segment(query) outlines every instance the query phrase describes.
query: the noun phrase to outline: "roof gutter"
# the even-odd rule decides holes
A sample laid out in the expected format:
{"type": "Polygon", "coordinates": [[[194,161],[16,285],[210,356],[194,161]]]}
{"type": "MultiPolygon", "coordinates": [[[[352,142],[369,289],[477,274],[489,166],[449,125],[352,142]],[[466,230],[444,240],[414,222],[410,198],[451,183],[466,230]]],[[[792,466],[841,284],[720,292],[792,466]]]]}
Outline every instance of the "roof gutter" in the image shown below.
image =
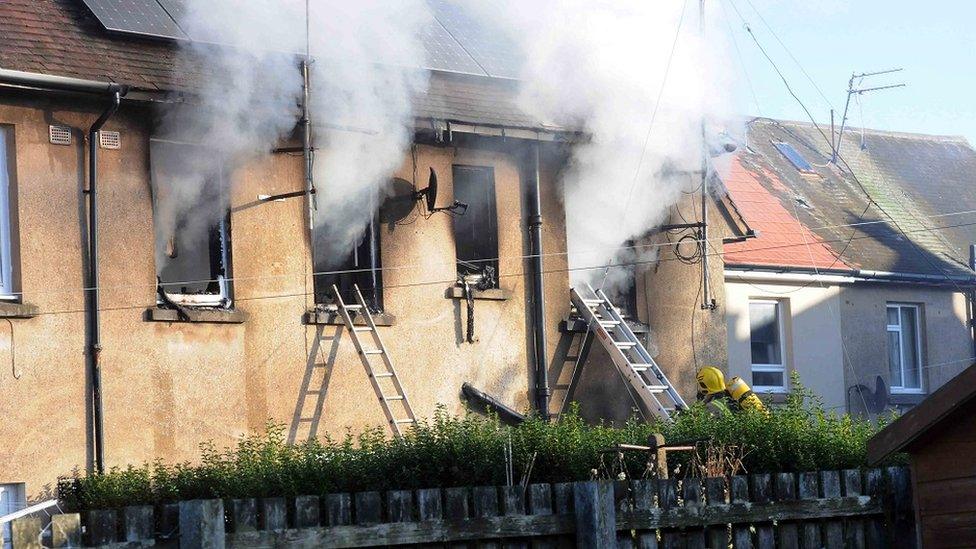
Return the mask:
{"type": "Polygon", "coordinates": [[[86,319],[88,335],[87,356],[91,388],[92,440],[94,468],[97,473],[104,473],[103,436],[103,411],[101,390],[100,353],[102,348],[100,339],[97,208],[98,145],[97,141],[98,133],[120,106],[122,97],[128,93],[130,87],[113,82],[105,82],[0,69],[0,86],[10,86],[41,90],[54,90],[108,96],[109,104],[88,130],[88,187],[85,191],[88,203],[88,282],[86,306],[86,319]]]}
{"type": "Polygon", "coordinates": [[[940,275],[853,269],[854,270],[842,270],[814,269],[807,267],[785,267],[738,265],[728,265],[725,270],[725,277],[736,279],[763,280],[773,282],[796,282],[817,281],[836,284],[846,284],[859,282],[910,283],[945,286],[950,285],[976,286],[976,276],[940,275]]]}

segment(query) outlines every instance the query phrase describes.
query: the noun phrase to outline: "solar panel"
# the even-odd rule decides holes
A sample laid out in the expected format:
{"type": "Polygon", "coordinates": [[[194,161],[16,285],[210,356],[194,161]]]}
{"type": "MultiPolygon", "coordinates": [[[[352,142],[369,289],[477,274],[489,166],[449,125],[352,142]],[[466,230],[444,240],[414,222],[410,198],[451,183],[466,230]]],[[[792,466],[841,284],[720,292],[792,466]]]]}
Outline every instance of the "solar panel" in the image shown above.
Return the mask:
{"type": "Polygon", "coordinates": [[[492,28],[490,23],[476,19],[456,0],[427,0],[435,17],[445,28],[451,37],[458,41],[463,48],[491,77],[518,78],[521,68],[520,55],[514,44],[505,37],[502,29],[492,28]]]}
{"type": "Polygon", "coordinates": [[[801,173],[815,173],[811,164],[805,159],[800,154],[791,144],[782,142],[773,142],[773,144],[786,159],[801,173]]]}
{"type": "Polygon", "coordinates": [[[107,30],[161,38],[178,39],[183,39],[187,38],[173,19],[160,5],[156,0],[83,0],[84,2],[107,30]]]}
{"type": "Polygon", "coordinates": [[[478,64],[444,28],[438,21],[433,20],[423,29],[422,39],[427,55],[427,68],[429,69],[487,76],[485,72],[478,64]]]}
{"type": "Polygon", "coordinates": [[[186,8],[184,0],[156,0],[178,25],[186,21],[186,8]]]}

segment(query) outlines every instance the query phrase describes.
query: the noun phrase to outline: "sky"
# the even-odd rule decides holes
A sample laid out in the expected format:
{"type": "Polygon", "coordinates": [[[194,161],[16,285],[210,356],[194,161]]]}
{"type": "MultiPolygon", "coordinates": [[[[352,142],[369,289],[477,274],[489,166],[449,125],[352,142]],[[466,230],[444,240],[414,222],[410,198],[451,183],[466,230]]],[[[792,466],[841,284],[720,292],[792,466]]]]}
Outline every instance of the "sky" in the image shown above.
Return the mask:
{"type": "Polygon", "coordinates": [[[860,105],[852,98],[848,124],[862,126],[875,129],[945,135],[960,135],[976,146],[976,29],[976,1],[968,0],[806,0],[704,0],[710,17],[719,17],[718,25],[733,36],[731,57],[739,82],[737,103],[744,114],[805,121],[809,119],[744,28],[743,19],[749,24],[758,40],[786,76],[787,81],[819,122],[829,124],[831,104],[835,110],[838,126],[847,96],[846,90],[851,74],[898,68],[904,71],[865,79],[862,88],[905,82],[906,87],[861,94],[860,105]],[[799,62],[799,66],[777,40],[777,36],[799,62]],[[823,92],[823,98],[813,83],[823,92]]]}

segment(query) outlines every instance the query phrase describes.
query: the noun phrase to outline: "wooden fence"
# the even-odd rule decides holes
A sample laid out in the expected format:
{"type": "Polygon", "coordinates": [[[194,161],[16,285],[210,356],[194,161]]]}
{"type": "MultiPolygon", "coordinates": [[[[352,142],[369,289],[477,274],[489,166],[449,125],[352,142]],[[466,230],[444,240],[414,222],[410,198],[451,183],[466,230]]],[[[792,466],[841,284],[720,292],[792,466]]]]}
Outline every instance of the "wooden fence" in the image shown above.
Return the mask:
{"type": "Polygon", "coordinates": [[[227,547],[357,547],[410,544],[456,547],[555,547],[726,548],[915,547],[909,472],[903,468],[749,475],[724,478],[570,483],[496,487],[469,487],[241,500],[199,500],[170,504],[58,515],[45,528],[37,517],[14,520],[13,549],[56,547],[100,546],[227,547]]]}

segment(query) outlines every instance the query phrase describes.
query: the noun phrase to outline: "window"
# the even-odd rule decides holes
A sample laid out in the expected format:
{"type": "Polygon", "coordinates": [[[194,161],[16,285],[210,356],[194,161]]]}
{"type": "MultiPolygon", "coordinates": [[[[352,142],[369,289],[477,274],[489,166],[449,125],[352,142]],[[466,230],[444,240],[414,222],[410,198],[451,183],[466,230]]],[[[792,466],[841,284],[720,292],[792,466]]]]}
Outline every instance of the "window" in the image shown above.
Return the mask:
{"type": "Polygon", "coordinates": [[[922,392],[920,358],[919,308],[915,305],[897,304],[888,304],[887,311],[888,357],[890,376],[889,381],[892,391],[903,392],[922,392]]]}
{"type": "Polygon", "coordinates": [[[499,250],[498,245],[497,212],[494,175],[493,168],[481,167],[454,166],[453,171],[454,199],[469,205],[465,213],[454,217],[454,231],[458,271],[458,276],[482,277],[490,274],[491,287],[497,287],[499,250]]]}
{"type": "Polygon", "coordinates": [[[0,299],[10,300],[16,298],[13,280],[14,275],[13,244],[13,229],[16,216],[16,202],[12,199],[13,191],[14,156],[13,133],[11,127],[0,125],[0,299]]]}
{"type": "MultiPolygon", "coordinates": [[[[25,483],[9,483],[7,484],[0,484],[0,516],[16,512],[24,509],[27,505],[26,500],[25,487],[25,483]]],[[[3,541],[2,549],[9,549],[12,547],[11,542],[11,523],[7,522],[0,529],[0,537],[3,541]]]]}
{"type": "Polygon", "coordinates": [[[329,259],[334,252],[326,235],[318,233],[314,235],[315,244],[313,252],[315,259],[315,272],[329,274],[315,274],[314,279],[314,287],[316,303],[331,303],[334,297],[332,290],[333,284],[337,287],[344,302],[351,305],[357,302],[354,285],[358,286],[366,302],[375,313],[383,310],[382,289],[382,272],[380,242],[380,223],[378,218],[374,218],[366,228],[358,245],[340,263],[329,259]]]}
{"type": "Polygon", "coordinates": [[[812,166],[791,144],[782,142],[773,142],[773,144],[776,148],[799,172],[809,174],[815,173],[812,166]]]}
{"type": "Polygon", "coordinates": [[[150,146],[157,272],[160,281],[161,302],[170,302],[184,306],[231,306],[231,284],[230,215],[223,167],[212,160],[213,156],[207,149],[198,145],[151,139],[150,146]]]}
{"type": "Polygon", "coordinates": [[[785,391],[785,370],[783,356],[781,303],[777,301],[768,301],[754,300],[749,302],[749,317],[751,337],[751,357],[753,385],[756,390],[777,391],[785,391]]]}

